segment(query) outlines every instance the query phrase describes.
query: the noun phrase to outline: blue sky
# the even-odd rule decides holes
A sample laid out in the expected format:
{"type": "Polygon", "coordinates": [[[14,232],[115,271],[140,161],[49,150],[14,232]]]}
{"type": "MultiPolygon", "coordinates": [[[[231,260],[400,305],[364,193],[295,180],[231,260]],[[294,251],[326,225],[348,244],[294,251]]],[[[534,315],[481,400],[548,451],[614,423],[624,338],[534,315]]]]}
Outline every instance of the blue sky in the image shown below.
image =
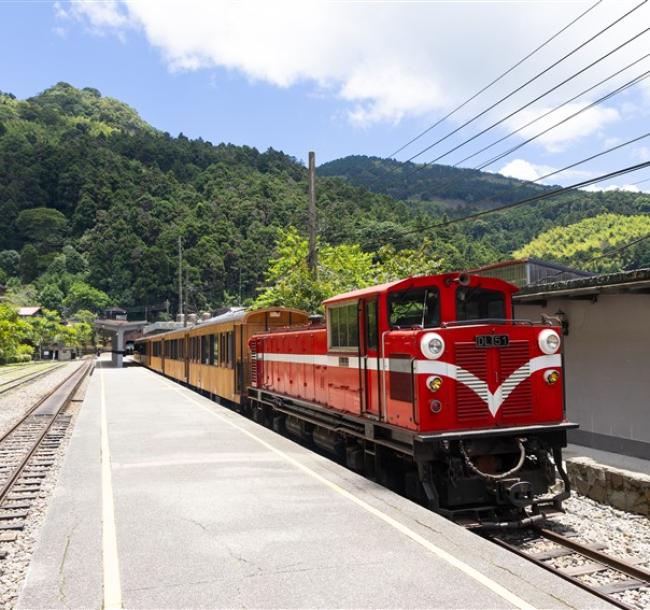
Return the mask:
{"type": "MultiPolygon", "coordinates": [[[[476,91],[595,2],[242,2],[107,2],[0,2],[0,88],[24,99],[59,81],[96,88],[133,106],[151,125],[170,133],[282,150],[303,160],[313,148],[320,162],[351,154],[386,156],[476,91]]],[[[649,131],[650,78],[488,167],[492,170],[531,179],[649,131]]],[[[638,4],[634,2],[605,0],[549,45],[435,130],[397,157],[404,160],[482,110],[638,4]]],[[[481,118],[416,160],[427,161],[511,112],[643,29],[650,21],[650,12],[645,5],[596,40],[481,118]]],[[[440,162],[452,164],[646,54],[649,48],[647,33],[581,76],[440,162]]],[[[650,138],[549,180],[565,184],[650,159],[650,138]]],[[[650,57],[525,132],[530,136],[650,68],[650,57]]],[[[627,185],[650,177],[648,169],[602,186],[627,185]]],[[[523,140],[518,135],[491,149],[496,153],[523,140]]],[[[470,167],[491,155],[485,153],[464,165],[470,167]]],[[[650,190],[650,182],[627,188],[650,190]]]]}

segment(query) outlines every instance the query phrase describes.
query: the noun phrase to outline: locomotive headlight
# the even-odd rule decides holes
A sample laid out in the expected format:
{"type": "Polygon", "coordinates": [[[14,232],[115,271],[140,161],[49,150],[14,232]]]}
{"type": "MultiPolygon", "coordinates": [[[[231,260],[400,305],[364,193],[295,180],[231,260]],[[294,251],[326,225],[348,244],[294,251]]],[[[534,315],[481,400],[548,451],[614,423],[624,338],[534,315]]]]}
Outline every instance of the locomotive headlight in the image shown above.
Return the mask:
{"type": "Polygon", "coordinates": [[[438,359],[443,354],[445,347],[445,343],[443,338],[439,334],[431,332],[423,335],[420,342],[420,348],[425,357],[432,359],[438,359]]]}
{"type": "Polygon", "coordinates": [[[443,382],[441,377],[435,376],[431,376],[426,379],[426,384],[430,391],[435,392],[439,390],[443,382]]]}
{"type": "Polygon", "coordinates": [[[561,341],[557,332],[551,329],[545,329],[540,332],[538,339],[538,343],[541,351],[548,355],[556,353],[559,350],[561,341]]]}

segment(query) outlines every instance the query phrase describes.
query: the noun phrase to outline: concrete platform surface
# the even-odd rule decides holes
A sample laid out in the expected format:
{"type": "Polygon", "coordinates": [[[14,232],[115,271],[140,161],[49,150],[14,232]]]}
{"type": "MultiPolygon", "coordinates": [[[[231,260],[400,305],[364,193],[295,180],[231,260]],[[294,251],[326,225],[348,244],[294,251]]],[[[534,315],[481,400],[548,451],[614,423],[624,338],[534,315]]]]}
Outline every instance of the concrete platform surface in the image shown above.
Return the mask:
{"type": "Polygon", "coordinates": [[[22,608],[300,608],[609,608],[606,603],[387,490],[189,390],[142,368],[111,369],[105,366],[95,370],[18,605],[22,608]]]}
{"type": "Polygon", "coordinates": [[[565,459],[577,457],[588,457],[603,465],[648,475],[650,475],[650,461],[635,457],[618,454],[595,449],[574,444],[569,444],[562,454],[565,459]]]}

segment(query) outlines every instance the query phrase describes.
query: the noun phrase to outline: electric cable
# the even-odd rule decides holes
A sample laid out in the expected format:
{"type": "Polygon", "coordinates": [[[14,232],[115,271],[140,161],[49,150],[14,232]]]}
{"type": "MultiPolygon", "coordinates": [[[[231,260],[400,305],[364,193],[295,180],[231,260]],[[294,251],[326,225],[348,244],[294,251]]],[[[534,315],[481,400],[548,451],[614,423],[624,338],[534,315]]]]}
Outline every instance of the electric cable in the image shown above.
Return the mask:
{"type": "Polygon", "coordinates": [[[572,26],[594,9],[603,1],[599,0],[583,12],[561,29],[512,66],[474,94],[426,129],[414,137],[405,144],[389,155],[388,158],[392,158],[403,150],[422,137],[449,118],[506,76],[572,26]]]}
{"type": "Polygon", "coordinates": [[[633,66],[650,57],[650,53],[648,53],[593,85],[555,107],[540,115],[514,130],[477,151],[453,164],[453,167],[456,167],[514,135],[520,132],[553,113],[600,86],[619,75],[633,66]]]}
{"type": "Polygon", "coordinates": [[[537,183],[551,176],[558,174],[587,162],[634,143],[646,138],[650,136],[650,131],[644,134],[635,138],[614,146],[576,162],[562,168],[541,176],[530,182],[533,183],[537,183]]]}
{"type": "MultiPolygon", "coordinates": [[[[436,162],[496,127],[557,89],[619,50],[636,39],[650,31],[650,27],[648,27],[588,65],[527,103],[498,120],[444,153],[429,161],[419,166],[413,173],[417,173],[426,167],[436,162]]],[[[425,151],[434,146],[435,144],[432,145],[407,160],[407,162],[411,161],[425,151]]],[[[406,176],[407,179],[411,174],[406,176]]]]}
{"type": "MultiPolygon", "coordinates": [[[[472,123],[506,100],[508,99],[570,57],[633,13],[647,3],[648,0],[643,0],[640,3],[618,18],[543,70],[509,93],[447,134],[411,157],[406,161],[411,161],[447,139],[468,125],[472,123]]],[[[623,46],[627,44],[647,31],[646,29],[622,45],[613,50],[595,62],[561,83],[551,90],[546,92],[545,95],[557,88],[604,59],[623,46]]]]}
{"type": "Polygon", "coordinates": [[[532,141],[544,135],[579,115],[626,90],[627,89],[644,80],[650,76],[650,69],[614,90],[582,108],[547,128],[491,158],[477,166],[473,169],[481,170],[491,165],[516,151],[532,141]]]}
{"type": "Polygon", "coordinates": [[[630,166],[573,184],[568,186],[546,191],[537,195],[525,198],[521,200],[471,214],[463,217],[450,219],[436,224],[417,227],[410,231],[403,232],[403,236],[413,233],[420,233],[424,231],[448,226],[468,221],[491,214],[549,198],[567,192],[575,190],[614,178],[646,168],[650,166],[650,161],[646,161],[641,163],[630,166]]]}

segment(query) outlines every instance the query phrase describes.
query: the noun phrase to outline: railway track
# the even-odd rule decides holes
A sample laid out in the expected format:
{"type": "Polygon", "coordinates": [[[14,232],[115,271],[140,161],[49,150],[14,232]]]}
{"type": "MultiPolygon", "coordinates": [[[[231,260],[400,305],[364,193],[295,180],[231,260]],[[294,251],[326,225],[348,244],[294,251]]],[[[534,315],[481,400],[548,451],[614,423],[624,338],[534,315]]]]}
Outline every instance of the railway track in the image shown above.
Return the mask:
{"type": "Polygon", "coordinates": [[[616,596],[621,593],[650,586],[650,571],[634,563],[617,558],[604,552],[605,544],[587,544],[545,528],[534,526],[526,529],[525,537],[513,541],[513,537],[482,533],[487,539],[551,572],[617,607],[627,610],[639,610],[639,606],[630,605],[616,596]],[[573,559],[570,566],[557,566],[557,558],[573,559]],[[601,575],[602,582],[596,583],[583,580],[584,577],[591,577],[595,575],[601,575]],[[535,545],[542,543],[543,550],[535,552],[535,545]]]}
{"type": "Polygon", "coordinates": [[[46,375],[65,365],[63,364],[58,364],[50,366],[44,368],[40,368],[36,371],[30,371],[23,375],[18,377],[3,381],[0,381],[0,395],[4,394],[23,385],[46,375]]]}
{"type": "MultiPolygon", "coordinates": [[[[17,532],[24,529],[31,504],[38,496],[41,485],[55,461],[56,453],[72,418],[64,412],[85,378],[92,371],[93,361],[89,360],[74,371],[47,394],[36,402],[20,420],[0,438],[0,542],[13,542],[17,537],[17,532]]],[[[8,553],[0,549],[0,559],[4,559],[8,553]]]]}

